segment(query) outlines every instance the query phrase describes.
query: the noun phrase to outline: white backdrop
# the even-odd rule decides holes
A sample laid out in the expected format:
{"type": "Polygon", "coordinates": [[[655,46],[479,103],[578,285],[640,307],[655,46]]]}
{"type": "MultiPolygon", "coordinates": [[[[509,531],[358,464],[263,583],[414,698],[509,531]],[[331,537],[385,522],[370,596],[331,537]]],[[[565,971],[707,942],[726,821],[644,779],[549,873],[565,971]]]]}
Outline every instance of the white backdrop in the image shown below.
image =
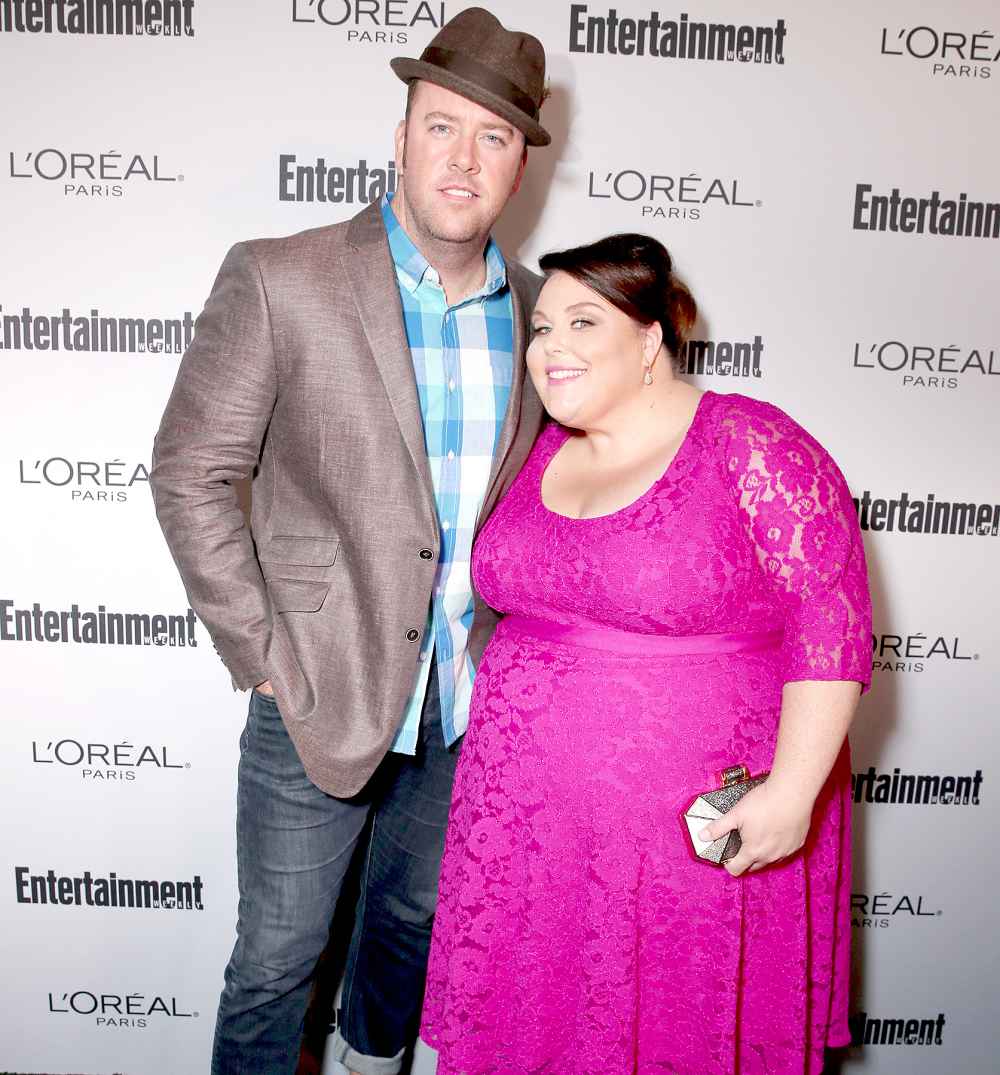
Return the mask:
{"type": "MultiPolygon", "coordinates": [[[[0,5],[0,84],[5,100],[1,170],[0,340],[5,386],[0,458],[3,505],[0,646],[7,717],[0,726],[7,778],[0,792],[6,896],[0,899],[3,1022],[0,1067],[20,1072],[171,1073],[206,1070],[218,994],[235,922],[234,785],[246,696],[234,694],[203,628],[184,619],[189,606],[154,520],[146,479],[153,433],[174,376],[185,336],[231,243],[346,219],[369,195],[352,182],[347,201],[296,200],[296,167],[388,169],[405,90],[387,68],[392,55],[418,55],[442,20],[467,5],[409,0],[188,0],[141,6],[145,32],[88,33],[84,5],[4,0],[0,5]],[[112,872],[123,879],[188,884],[191,908],[90,906],[112,872]],[[119,642],[99,612],[167,618],[119,622],[155,644],[119,642]],[[158,32],[161,7],[173,33],[158,32]]],[[[498,231],[507,251],[533,266],[540,253],[619,230],[647,230],[665,241],[703,310],[696,334],[718,362],[697,383],[772,400],[801,420],[837,457],[863,510],[876,606],[876,678],[852,732],[857,783],[855,901],[857,1047],[846,1069],[892,1073],[987,1072],[996,1054],[997,864],[985,834],[997,831],[995,684],[997,557],[1000,242],[999,13],[987,0],[770,4],[705,2],[657,11],[661,23],[741,21],[770,33],[770,56],[718,60],[587,51],[587,19],[609,20],[611,4],[504,0],[491,6],[506,25],[531,30],[547,45],[553,94],[542,113],[554,145],[531,152],[527,182],[498,231]],[[876,503],[906,499],[977,505],[982,532],[916,532],[915,509],[876,503]],[[958,234],[946,211],[900,200],[961,201],[983,203],[988,235],[958,234]],[[895,225],[872,231],[868,199],[898,191],[895,225]],[[893,770],[920,776],[938,801],[906,803],[893,770]],[[749,356],[749,376],[727,373],[729,344],[749,356]],[[976,794],[951,803],[956,787],[976,794]]],[[[618,0],[617,19],[651,19],[643,0],[618,0]]],[[[433,1072],[433,1059],[422,1051],[416,1071],[433,1072]]]]}

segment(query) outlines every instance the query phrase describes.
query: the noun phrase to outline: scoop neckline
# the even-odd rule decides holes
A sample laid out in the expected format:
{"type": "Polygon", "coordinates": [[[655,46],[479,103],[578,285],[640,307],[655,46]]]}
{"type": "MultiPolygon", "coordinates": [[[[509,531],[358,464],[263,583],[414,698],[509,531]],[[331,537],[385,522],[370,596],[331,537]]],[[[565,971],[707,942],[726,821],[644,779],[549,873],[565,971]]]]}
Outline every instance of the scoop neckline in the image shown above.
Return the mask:
{"type": "Polygon", "coordinates": [[[710,390],[704,390],[698,401],[693,417],[683,436],[680,446],[660,476],[656,478],[650,486],[632,502],[611,512],[595,516],[579,517],[569,516],[553,510],[545,504],[542,494],[542,484],[545,472],[573,433],[565,427],[560,427],[562,435],[555,448],[545,461],[538,474],[536,487],[539,502],[543,510],[552,517],[572,523],[588,523],[610,520],[637,507],[653,495],[671,475],[680,460],[688,454],[694,441],[693,433],[701,420],[705,409],[706,399],[716,394],[710,390]]]}

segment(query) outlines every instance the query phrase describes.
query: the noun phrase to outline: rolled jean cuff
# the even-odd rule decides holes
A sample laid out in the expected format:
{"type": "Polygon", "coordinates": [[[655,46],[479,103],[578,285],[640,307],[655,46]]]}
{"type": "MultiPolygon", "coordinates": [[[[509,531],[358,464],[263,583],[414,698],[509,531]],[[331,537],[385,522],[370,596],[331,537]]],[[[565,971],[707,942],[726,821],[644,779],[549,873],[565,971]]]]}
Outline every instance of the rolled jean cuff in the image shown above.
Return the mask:
{"type": "Polygon", "coordinates": [[[353,1049],[342,1036],[339,1027],[327,1041],[326,1053],[352,1071],[356,1072],[360,1075],[396,1075],[401,1071],[405,1049],[401,1049],[394,1057],[379,1057],[362,1054],[353,1049]]]}

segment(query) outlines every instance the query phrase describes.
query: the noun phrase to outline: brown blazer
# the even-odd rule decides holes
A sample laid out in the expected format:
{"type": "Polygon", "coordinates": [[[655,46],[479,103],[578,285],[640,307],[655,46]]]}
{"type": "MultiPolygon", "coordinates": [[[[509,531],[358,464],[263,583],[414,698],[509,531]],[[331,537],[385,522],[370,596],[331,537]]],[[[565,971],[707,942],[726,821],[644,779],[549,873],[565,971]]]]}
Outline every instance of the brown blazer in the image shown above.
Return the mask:
{"type": "MultiPolygon", "coordinates": [[[[439,552],[439,533],[419,403],[394,269],[378,203],[348,221],[288,237],[237,244],[224,262],[183,360],[155,441],[151,482],[157,515],[191,601],[239,689],[270,679],[282,716],[311,781],[334,796],[351,796],[365,784],[392,743],[413,683],[439,552]],[[250,536],[232,485],[254,470],[250,536]]],[[[526,321],[540,288],[541,278],[508,261],[514,320],[515,375],[479,525],[521,468],[542,423],[543,409],[525,372],[526,321]]],[[[469,653],[477,663],[498,618],[477,596],[469,653]]]]}

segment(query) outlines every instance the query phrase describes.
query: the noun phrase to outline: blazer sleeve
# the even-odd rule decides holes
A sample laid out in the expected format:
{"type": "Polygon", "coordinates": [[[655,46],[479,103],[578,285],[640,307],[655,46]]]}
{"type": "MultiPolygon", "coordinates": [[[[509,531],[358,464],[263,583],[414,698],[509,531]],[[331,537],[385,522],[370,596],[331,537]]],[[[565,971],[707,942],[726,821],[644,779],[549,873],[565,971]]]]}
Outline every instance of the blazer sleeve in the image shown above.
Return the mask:
{"type": "Polygon", "coordinates": [[[183,359],[155,439],[150,480],[157,516],[193,608],[206,627],[237,688],[247,688],[267,679],[266,660],[271,634],[270,604],[248,527],[239,506],[233,482],[246,477],[258,462],[262,440],[276,402],[277,382],[268,303],[257,259],[248,244],[238,244],[227,254],[204,310],[196,321],[194,337],[183,359]]]}
{"type": "Polygon", "coordinates": [[[871,604],[862,537],[847,482],[828,452],[796,422],[775,406],[736,396],[737,403],[729,408],[723,423],[726,467],[732,491],[759,563],[785,613],[784,642],[785,681],[810,680],[858,681],[866,692],[871,684],[871,604]]]}

